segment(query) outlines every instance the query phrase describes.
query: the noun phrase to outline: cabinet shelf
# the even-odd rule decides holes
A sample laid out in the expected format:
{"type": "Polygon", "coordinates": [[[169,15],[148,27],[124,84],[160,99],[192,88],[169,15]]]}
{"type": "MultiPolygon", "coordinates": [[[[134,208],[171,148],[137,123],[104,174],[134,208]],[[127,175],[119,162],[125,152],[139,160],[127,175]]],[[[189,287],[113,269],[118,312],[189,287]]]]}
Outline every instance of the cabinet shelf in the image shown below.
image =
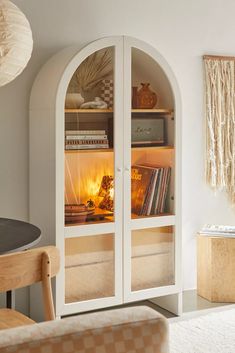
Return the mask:
{"type": "Polygon", "coordinates": [[[132,150],[133,149],[138,151],[139,150],[145,150],[149,149],[154,150],[154,149],[159,150],[174,150],[174,146],[169,145],[166,145],[162,146],[140,146],[138,147],[132,146],[132,150]]]}
{"type": "MultiPolygon", "coordinates": [[[[114,149],[112,148],[108,148],[106,149],[95,149],[73,150],[65,150],[66,155],[67,154],[72,153],[97,153],[106,152],[104,153],[110,152],[108,153],[114,152],[114,149]]],[[[138,151],[151,149],[152,150],[168,150],[172,151],[174,150],[174,146],[170,146],[166,145],[168,146],[150,146],[136,147],[132,147],[132,149],[138,151]]]]}
{"type": "MultiPolygon", "coordinates": [[[[91,114],[98,113],[102,114],[107,113],[113,113],[113,110],[111,109],[65,109],[65,113],[74,113],[91,114]]],[[[148,113],[163,114],[170,115],[174,112],[173,111],[172,109],[167,109],[161,108],[163,109],[158,108],[160,109],[132,109],[131,112],[134,113],[148,113]]]]}
{"type": "Polygon", "coordinates": [[[106,148],[108,149],[104,148],[106,149],[102,148],[104,149],[88,149],[78,150],[80,149],[74,150],[65,150],[66,155],[67,154],[72,153],[98,153],[105,152],[105,153],[109,152],[113,152],[115,151],[111,148],[106,148]]]}
{"type": "Polygon", "coordinates": [[[94,212],[94,213],[87,215],[78,215],[74,217],[69,217],[65,222],[65,226],[82,225],[101,223],[113,222],[114,221],[113,212],[112,212],[98,208],[96,208],[94,212]]]}
{"type": "Polygon", "coordinates": [[[138,215],[133,213],[131,214],[132,220],[135,219],[139,219],[154,218],[158,218],[168,216],[174,216],[174,214],[170,213],[162,213],[154,215],[147,215],[149,216],[143,215],[138,215]]]}
{"type": "Polygon", "coordinates": [[[113,110],[111,109],[65,109],[65,113],[83,113],[85,114],[90,113],[88,114],[93,113],[102,113],[100,114],[107,113],[113,113],[113,110]]]}
{"type": "Polygon", "coordinates": [[[149,113],[162,114],[171,115],[173,113],[173,109],[155,108],[157,109],[131,109],[132,113],[149,113]]]}

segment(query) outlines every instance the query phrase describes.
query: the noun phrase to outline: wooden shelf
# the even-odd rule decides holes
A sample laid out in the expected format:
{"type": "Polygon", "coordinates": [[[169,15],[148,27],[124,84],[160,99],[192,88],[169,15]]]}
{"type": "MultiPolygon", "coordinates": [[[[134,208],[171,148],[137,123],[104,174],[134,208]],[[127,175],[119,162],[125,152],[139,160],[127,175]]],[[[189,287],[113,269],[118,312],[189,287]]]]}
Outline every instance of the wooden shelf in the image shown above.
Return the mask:
{"type": "Polygon", "coordinates": [[[95,209],[94,213],[86,215],[78,215],[74,217],[68,217],[67,220],[65,216],[65,226],[78,225],[92,224],[101,223],[113,222],[114,221],[113,212],[112,212],[98,208],[95,208],[95,209]]]}
{"type": "MultiPolygon", "coordinates": [[[[106,113],[113,113],[113,110],[111,109],[65,109],[65,113],[84,113],[82,114],[99,113],[101,114],[106,113]]],[[[167,109],[161,108],[163,109],[158,108],[160,109],[132,109],[131,112],[134,113],[146,113],[165,114],[170,115],[174,112],[173,111],[172,109],[167,109]]]]}
{"type": "MultiPolygon", "coordinates": [[[[112,148],[109,148],[105,149],[89,149],[79,150],[81,149],[73,150],[65,150],[66,155],[67,154],[72,153],[97,153],[106,152],[104,153],[110,152],[114,152],[114,149],[112,148]]],[[[146,146],[142,147],[132,147],[132,150],[138,151],[139,150],[147,150],[149,149],[154,150],[152,149],[159,150],[169,150],[173,151],[174,150],[174,146],[146,146]]]]}
{"type": "Polygon", "coordinates": [[[88,114],[93,113],[102,113],[100,114],[107,113],[113,113],[113,110],[111,109],[65,109],[65,113],[86,113],[84,114],[90,113],[88,114]]]}
{"type": "Polygon", "coordinates": [[[173,113],[173,110],[171,109],[167,109],[161,108],[163,109],[158,108],[160,109],[131,109],[132,113],[149,113],[162,114],[166,114],[168,115],[173,113]]]}
{"type": "Polygon", "coordinates": [[[145,215],[137,215],[133,213],[131,215],[132,220],[133,219],[138,219],[149,218],[153,218],[157,217],[156,218],[168,216],[174,216],[174,214],[170,213],[164,213],[153,215],[143,216],[145,215]]]}
{"type": "Polygon", "coordinates": [[[65,152],[66,154],[71,153],[96,153],[105,152],[105,153],[109,152],[113,152],[115,151],[111,148],[106,148],[108,149],[89,149],[79,150],[81,149],[73,150],[65,150],[65,152]]]}
{"type": "Polygon", "coordinates": [[[168,146],[141,146],[143,147],[139,146],[137,147],[133,146],[132,149],[137,150],[153,149],[160,150],[174,150],[174,146],[166,145],[168,146]]]}

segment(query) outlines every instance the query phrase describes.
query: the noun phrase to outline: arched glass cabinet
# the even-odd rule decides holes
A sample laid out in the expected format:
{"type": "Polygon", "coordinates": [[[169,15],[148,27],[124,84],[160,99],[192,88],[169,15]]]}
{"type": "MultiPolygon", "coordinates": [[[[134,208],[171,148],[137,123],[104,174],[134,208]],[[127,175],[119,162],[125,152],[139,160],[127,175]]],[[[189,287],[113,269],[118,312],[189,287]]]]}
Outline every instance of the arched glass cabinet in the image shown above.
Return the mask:
{"type": "Polygon", "coordinates": [[[75,48],[68,48],[56,55],[42,68],[33,86],[30,107],[30,221],[41,227],[44,235],[44,243],[55,243],[61,250],[61,270],[55,283],[56,315],[61,316],[145,299],[160,298],[170,298],[169,306],[166,299],[164,305],[180,315],[181,281],[180,275],[181,219],[180,197],[181,191],[180,162],[180,102],[178,86],[171,70],[165,61],[155,49],[143,42],[129,37],[122,36],[100,39],[79,50],[75,48]]]}

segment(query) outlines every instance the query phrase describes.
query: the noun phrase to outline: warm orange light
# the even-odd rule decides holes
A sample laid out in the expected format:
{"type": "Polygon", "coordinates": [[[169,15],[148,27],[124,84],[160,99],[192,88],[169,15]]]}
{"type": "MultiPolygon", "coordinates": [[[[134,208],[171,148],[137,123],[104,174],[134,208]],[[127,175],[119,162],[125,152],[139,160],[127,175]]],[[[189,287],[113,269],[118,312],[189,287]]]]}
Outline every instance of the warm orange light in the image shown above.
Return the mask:
{"type": "Polygon", "coordinates": [[[112,201],[114,198],[114,188],[111,188],[109,191],[109,195],[112,201]]]}
{"type": "MultiPolygon", "coordinates": [[[[72,153],[66,153],[65,158],[65,204],[80,204],[85,203],[90,199],[95,202],[95,204],[97,207],[103,198],[98,196],[101,185],[104,175],[113,175],[113,158],[112,154],[102,153],[89,154],[89,153],[80,154],[72,153]]],[[[111,191],[110,197],[113,196],[114,191],[111,191]]]]}

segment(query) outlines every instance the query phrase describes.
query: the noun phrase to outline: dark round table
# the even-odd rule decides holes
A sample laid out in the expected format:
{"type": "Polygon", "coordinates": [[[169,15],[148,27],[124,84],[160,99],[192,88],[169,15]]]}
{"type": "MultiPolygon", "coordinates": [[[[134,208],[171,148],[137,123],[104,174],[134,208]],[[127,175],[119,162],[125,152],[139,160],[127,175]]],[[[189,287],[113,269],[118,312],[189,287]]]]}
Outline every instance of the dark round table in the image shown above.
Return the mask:
{"type": "MultiPolygon", "coordinates": [[[[41,235],[41,230],[37,227],[29,223],[17,220],[4,218],[0,218],[0,256],[7,253],[19,251],[28,249],[35,245],[40,241],[41,235]]],[[[7,295],[7,308],[14,308],[15,304],[14,292],[8,290],[7,295]]]]}
{"type": "Polygon", "coordinates": [[[41,232],[39,228],[29,223],[17,220],[10,219],[4,218],[0,218],[0,254],[4,254],[6,253],[24,250],[29,248],[37,244],[40,240],[41,232]]]}

